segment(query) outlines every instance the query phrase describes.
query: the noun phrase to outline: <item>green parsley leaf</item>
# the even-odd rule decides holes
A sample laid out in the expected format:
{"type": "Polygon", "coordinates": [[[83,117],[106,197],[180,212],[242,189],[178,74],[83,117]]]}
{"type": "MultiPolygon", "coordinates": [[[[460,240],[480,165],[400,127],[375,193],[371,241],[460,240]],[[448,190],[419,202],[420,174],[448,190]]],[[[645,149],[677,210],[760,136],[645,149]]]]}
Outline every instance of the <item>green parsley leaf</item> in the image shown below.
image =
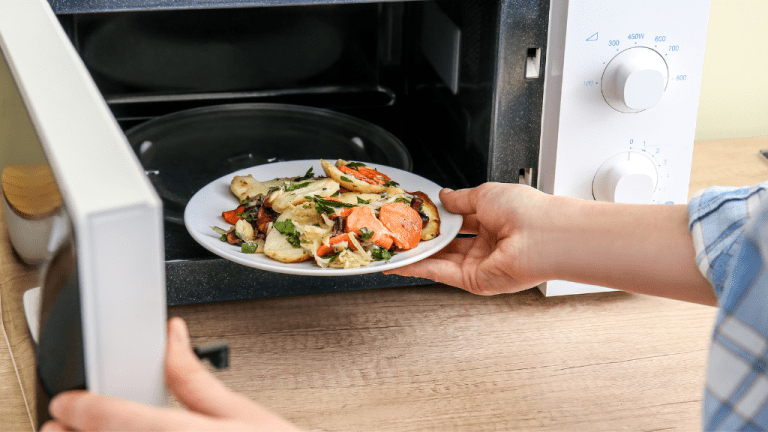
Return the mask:
{"type": "Polygon", "coordinates": [[[357,197],[357,203],[360,204],[370,204],[370,200],[364,200],[359,197],[357,197]]]}
{"type": "Polygon", "coordinates": [[[378,261],[387,260],[391,259],[396,254],[392,253],[385,249],[383,248],[377,247],[372,250],[371,254],[374,259],[374,260],[378,261]]]}
{"type": "Polygon", "coordinates": [[[293,181],[297,182],[301,182],[301,181],[310,179],[314,177],[313,171],[313,167],[310,167],[308,171],[306,172],[304,176],[298,177],[293,181]]]}
{"type": "Polygon", "coordinates": [[[322,214],[324,213],[329,215],[333,215],[335,214],[335,210],[331,207],[327,205],[320,201],[315,201],[315,209],[318,214],[322,214]]]}
{"type": "Polygon", "coordinates": [[[291,219],[287,219],[284,221],[278,222],[274,222],[273,225],[278,232],[285,235],[288,242],[290,244],[295,248],[300,248],[300,242],[299,238],[300,234],[297,230],[291,219]]]}
{"type": "Polygon", "coordinates": [[[348,164],[345,165],[350,168],[357,170],[357,168],[366,166],[365,165],[365,164],[357,162],[352,162],[348,164]]]}
{"type": "Polygon", "coordinates": [[[323,203],[332,207],[341,208],[351,208],[355,207],[355,205],[342,202],[333,200],[328,200],[321,198],[317,198],[318,201],[322,201],[323,203]]]}
{"type": "Polygon", "coordinates": [[[226,234],[222,234],[220,240],[223,242],[227,242],[227,236],[226,234]]]}
{"type": "Polygon", "coordinates": [[[386,183],[385,186],[390,187],[398,187],[399,185],[400,184],[394,181],[390,181],[386,183]]]}
{"type": "MultiPolygon", "coordinates": [[[[315,196],[311,198],[315,205],[315,209],[318,214],[327,213],[325,214],[331,215],[335,214],[335,210],[332,208],[337,208],[342,207],[349,208],[354,207],[354,205],[332,200],[323,199],[322,197],[315,196]]],[[[304,198],[310,199],[310,197],[306,197],[304,198]]]]}
{"type": "Polygon", "coordinates": [[[340,179],[343,181],[350,182],[351,184],[351,180],[347,177],[343,176],[340,176],[340,179]]]}
{"type": "Polygon", "coordinates": [[[248,209],[242,213],[238,213],[237,216],[250,222],[256,220],[258,212],[253,213],[254,208],[249,208],[251,209],[248,209]]]}
{"type": "Polygon", "coordinates": [[[289,183],[289,184],[285,186],[285,192],[289,192],[309,186],[312,182],[306,182],[302,183],[289,183]]]}
{"type": "Polygon", "coordinates": [[[407,198],[398,198],[394,201],[397,202],[401,202],[406,204],[409,205],[411,204],[411,201],[406,199],[407,198]]]}
{"type": "Polygon", "coordinates": [[[245,242],[241,244],[241,252],[243,253],[247,253],[251,254],[256,252],[258,248],[258,244],[245,242]]]}
{"type": "Polygon", "coordinates": [[[287,219],[283,221],[277,221],[272,224],[281,234],[292,234],[296,232],[295,226],[291,219],[287,219]]]}
{"type": "Polygon", "coordinates": [[[376,232],[366,227],[362,227],[360,230],[361,235],[360,239],[363,240],[369,240],[375,233],[376,232]]]}

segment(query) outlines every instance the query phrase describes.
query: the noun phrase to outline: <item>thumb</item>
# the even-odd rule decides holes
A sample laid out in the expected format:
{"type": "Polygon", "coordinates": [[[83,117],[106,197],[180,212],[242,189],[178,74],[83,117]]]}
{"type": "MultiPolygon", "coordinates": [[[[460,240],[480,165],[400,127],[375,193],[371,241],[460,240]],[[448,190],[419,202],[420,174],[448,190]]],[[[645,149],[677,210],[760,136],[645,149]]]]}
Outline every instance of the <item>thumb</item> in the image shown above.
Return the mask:
{"type": "Polygon", "coordinates": [[[168,343],[166,355],[166,381],[171,392],[186,406],[191,410],[204,414],[217,417],[244,417],[249,418],[253,410],[249,401],[233,393],[207,371],[192,350],[186,324],[181,318],[172,318],[168,324],[168,343]]]}
{"type": "Polygon", "coordinates": [[[462,189],[454,191],[450,189],[442,189],[439,195],[440,200],[444,207],[449,211],[456,214],[466,215],[476,213],[477,205],[477,188],[470,189],[462,189]]]}
{"type": "Polygon", "coordinates": [[[290,423],[256,404],[249,399],[230,390],[204,368],[192,349],[186,324],[183,319],[176,317],[168,321],[168,344],[166,356],[166,378],[169,389],[178,399],[182,403],[191,410],[206,415],[214,417],[258,421],[260,425],[274,431],[296,430],[290,423]]]}

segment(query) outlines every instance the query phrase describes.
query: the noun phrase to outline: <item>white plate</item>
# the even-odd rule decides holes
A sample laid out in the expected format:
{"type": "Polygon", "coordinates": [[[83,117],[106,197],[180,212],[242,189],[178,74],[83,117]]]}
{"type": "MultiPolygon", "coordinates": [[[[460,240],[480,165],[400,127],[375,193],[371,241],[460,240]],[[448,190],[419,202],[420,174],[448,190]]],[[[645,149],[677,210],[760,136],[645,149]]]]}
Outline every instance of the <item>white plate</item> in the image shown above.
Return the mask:
{"type": "Polygon", "coordinates": [[[368,266],[350,269],[319,268],[313,260],[300,263],[286,264],[272,259],[262,254],[244,254],[239,247],[219,240],[221,236],[212,230],[212,225],[227,229],[232,226],[222,219],[221,213],[236,208],[239,202],[229,189],[233,176],[251,174],[257,181],[264,181],[280,177],[303,176],[311,165],[316,176],[324,173],[319,160],[305,160],[268,164],[241,170],[222,177],[210,183],[193,196],[186,207],[184,215],[185,224],[192,237],[203,247],[221,257],[237,263],[258,269],[287,274],[319,276],[334,276],[355,275],[379,272],[407,265],[423,259],[441,250],[457,236],[462,224],[462,216],[447,212],[439,199],[439,192],[442,188],[433,182],[409,172],[377,164],[369,164],[399,183],[401,187],[407,191],[421,191],[427,194],[437,207],[441,219],[440,236],[430,241],[422,242],[414,249],[398,253],[389,261],[377,261],[368,266]]]}

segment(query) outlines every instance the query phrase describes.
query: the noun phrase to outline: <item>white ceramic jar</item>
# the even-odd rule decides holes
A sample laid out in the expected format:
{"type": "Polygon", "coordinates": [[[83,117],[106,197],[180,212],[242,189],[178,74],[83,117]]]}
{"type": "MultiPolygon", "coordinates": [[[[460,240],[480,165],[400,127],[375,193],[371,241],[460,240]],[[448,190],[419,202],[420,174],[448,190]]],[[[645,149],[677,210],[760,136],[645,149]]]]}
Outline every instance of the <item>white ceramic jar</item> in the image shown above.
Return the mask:
{"type": "Polygon", "coordinates": [[[48,165],[23,166],[9,165],[4,168],[2,174],[3,206],[11,244],[21,259],[28,264],[38,264],[44,261],[49,252],[49,242],[54,225],[61,225],[61,220],[66,218],[62,210],[62,200],[48,165]]]}

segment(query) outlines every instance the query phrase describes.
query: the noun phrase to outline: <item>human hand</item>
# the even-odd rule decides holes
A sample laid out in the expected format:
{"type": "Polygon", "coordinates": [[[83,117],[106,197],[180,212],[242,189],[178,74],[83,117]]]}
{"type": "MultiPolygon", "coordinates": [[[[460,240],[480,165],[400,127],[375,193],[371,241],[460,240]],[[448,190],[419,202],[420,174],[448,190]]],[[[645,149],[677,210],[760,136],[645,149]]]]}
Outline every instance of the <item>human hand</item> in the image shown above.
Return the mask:
{"type": "Polygon", "coordinates": [[[186,325],[181,318],[172,318],[168,324],[168,338],[165,371],[168,388],[188,410],[152,407],[133,402],[95,394],[84,391],[73,391],[60,394],[52,400],[49,409],[54,420],[49,421],[41,428],[41,432],[65,431],[70,430],[85,431],[97,430],[101,431],[214,430],[218,431],[233,430],[296,431],[298,429],[280,417],[240,395],[231,391],[205,369],[192,350],[186,325]]]}
{"type": "Polygon", "coordinates": [[[545,194],[525,185],[486,183],[476,188],[456,191],[444,190],[439,195],[445,208],[464,217],[461,232],[477,234],[477,238],[457,238],[444,249],[428,259],[384,273],[427,278],[483,295],[516,292],[554,279],[621,289],[627,291],[713,305],[718,303],[710,284],[697,268],[692,238],[688,230],[688,213],[685,205],[643,205],[606,203],[545,194]]]}
{"type": "Polygon", "coordinates": [[[445,249],[426,259],[385,273],[427,278],[432,280],[461,288],[476,294],[489,295],[514,292],[530,288],[548,279],[537,258],[540,234],[545,226],[542,217],[549,196],[525,185],[493,183],[486,183],[476,188],[453,191],[445,189],[440,192],[440,200],[448,211],[462,215],[464,219],[460,233],[477,234],[477,238],[456,238],[445,249]]]}

